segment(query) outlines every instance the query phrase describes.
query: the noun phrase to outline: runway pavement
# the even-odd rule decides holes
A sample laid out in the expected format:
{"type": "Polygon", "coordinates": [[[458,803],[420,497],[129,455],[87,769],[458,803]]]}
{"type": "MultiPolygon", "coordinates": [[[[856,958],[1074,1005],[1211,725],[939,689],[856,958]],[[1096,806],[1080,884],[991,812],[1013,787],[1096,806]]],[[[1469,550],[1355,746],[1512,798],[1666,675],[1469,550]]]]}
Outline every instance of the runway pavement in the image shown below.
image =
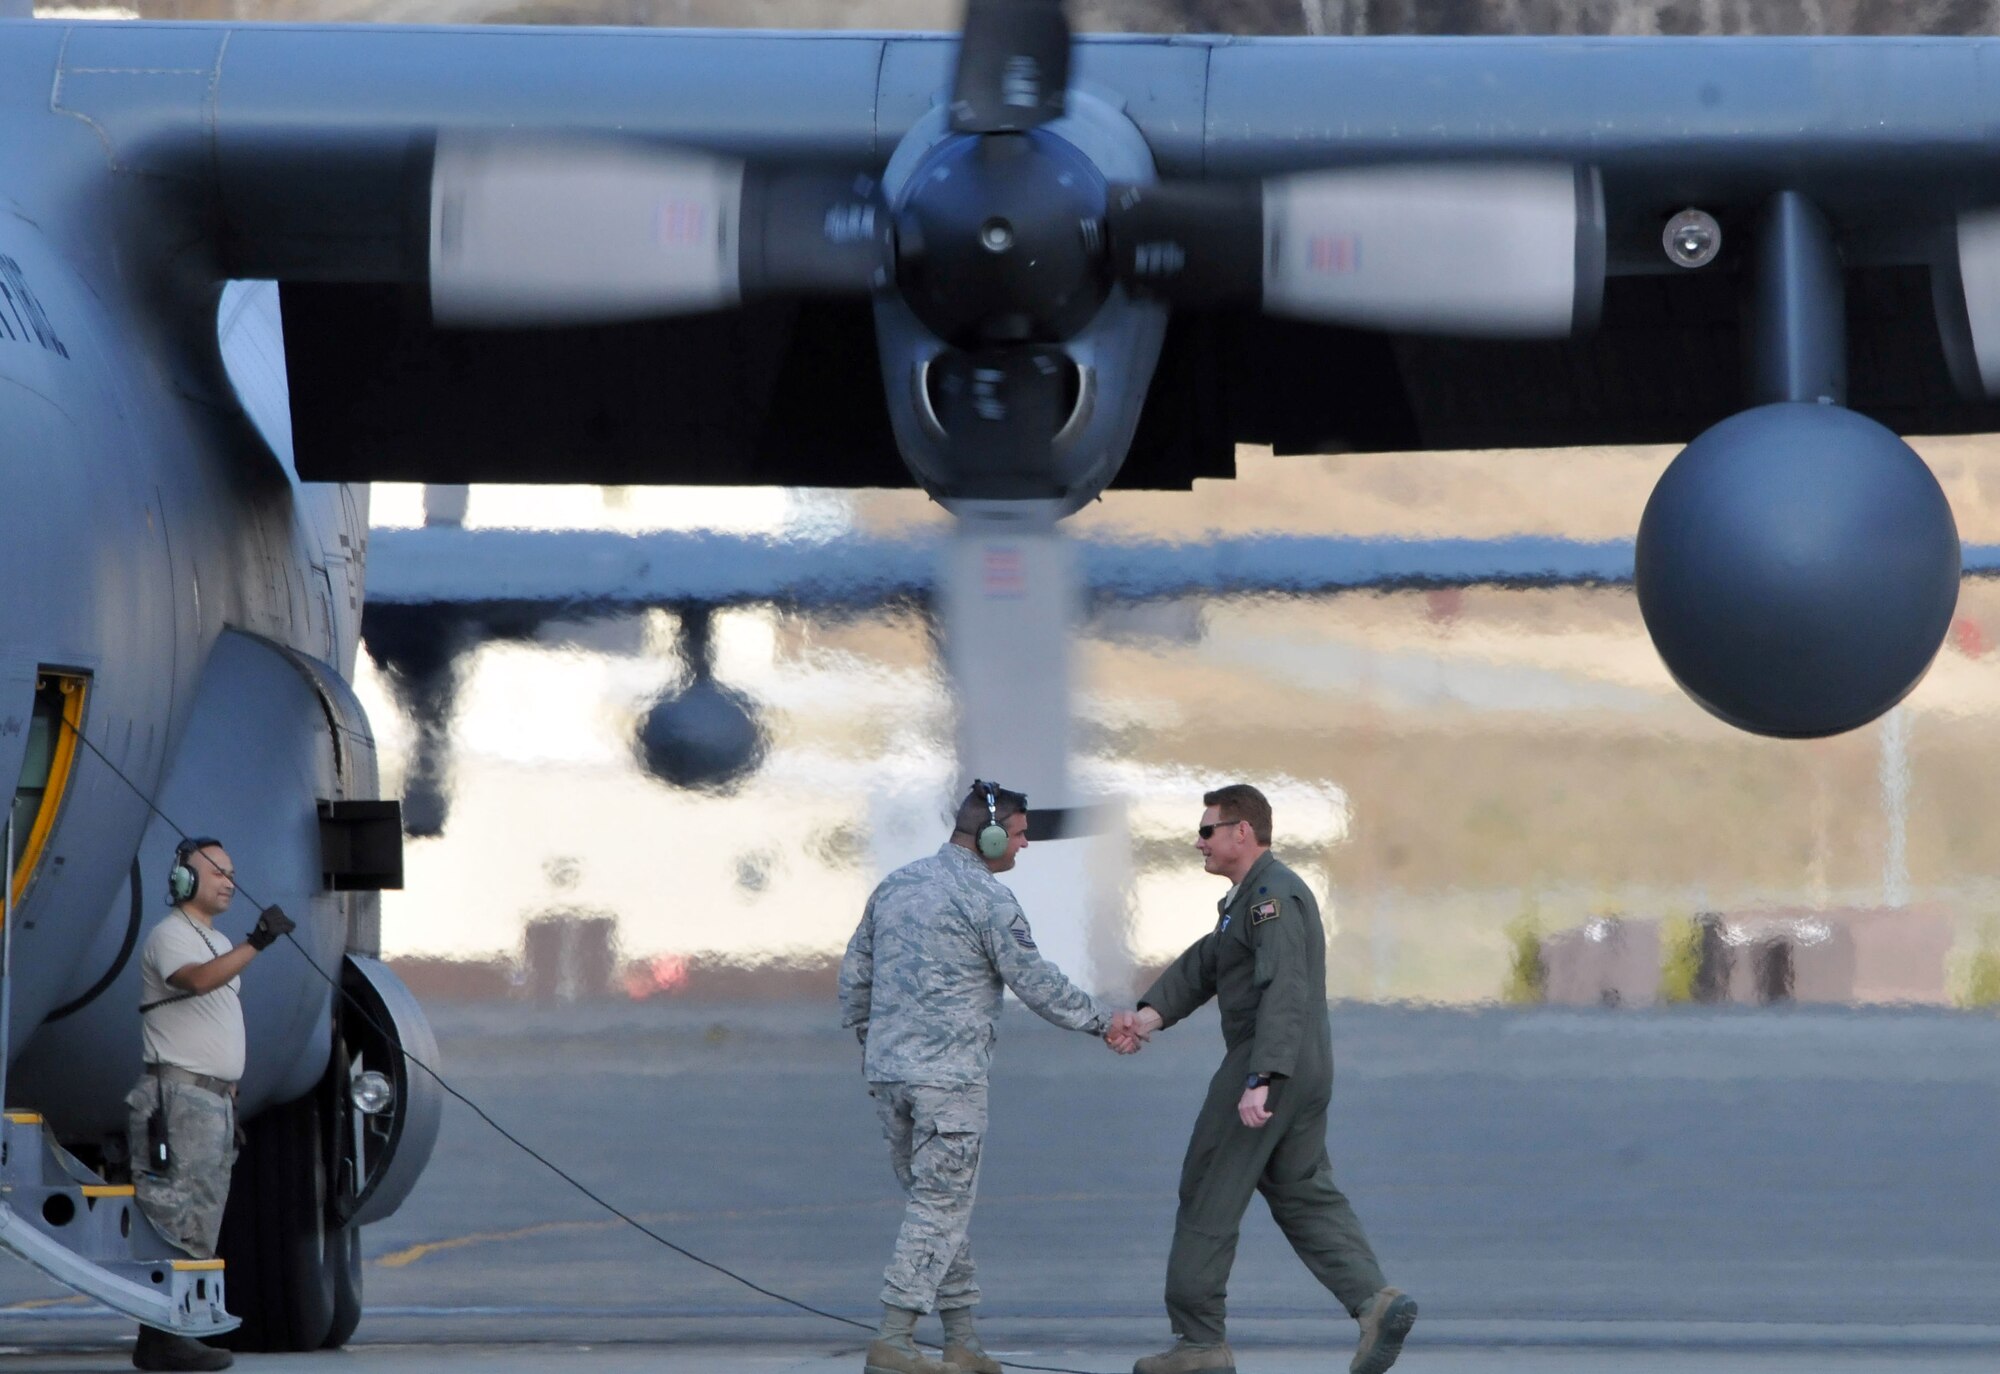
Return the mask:
{"type": "MultiPolygon", "coordinates": [[[[1336,1007],[1335,1164],[1395,1282],[1419,1295],[1424,1314],[1402,1366],[1440,1371],[1994,1369],[2000,1358],[2000,1020],[1946,1012],[1809,1010],[1491,1011],[1336,1007]]],[[[435,1007],[447,1077],[580,1178],[681,1245],[806,1303],[869,1322],[899,1208],[853,1046],[827,1007],[653,1005],[435,1007]]],[[[369,1313],[347,1353],[284,1360],[398,1374],[466,1369],[852,1370],[863,1333],[780,1305],[630,1232],[453,1107],[434,1165],[403,1212],[367,1232],[369,1313]]],[[[1198,1016],[1129,1061],[1013,1009],[1002,1031],[976,1226],[989,1343],[1024,1362],[1115,1374],[1166,1339],[1158,1295],[1184,1133],[1221,1046],[1213,1014],[1198,1016]]],[[[1232,1333],[1244,1372],[1344,1368],[1353,1332],[1254,1203],[1231,1290],[1232,1333]]],[[[24,1271],[1,1271],[0,1372],[126,1368],[121,1324],[75,1305],[24,1271]]]]}

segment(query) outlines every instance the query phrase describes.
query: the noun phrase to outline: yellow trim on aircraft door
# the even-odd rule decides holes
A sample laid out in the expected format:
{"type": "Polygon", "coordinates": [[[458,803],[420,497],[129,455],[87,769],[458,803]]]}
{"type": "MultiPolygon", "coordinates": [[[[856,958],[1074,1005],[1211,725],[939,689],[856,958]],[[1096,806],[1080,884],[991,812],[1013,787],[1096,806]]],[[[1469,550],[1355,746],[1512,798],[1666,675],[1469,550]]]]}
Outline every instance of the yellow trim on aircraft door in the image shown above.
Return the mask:
{"type": "Polygon", "coordinates": [[[12,903],[19,905],[48,843],[75,763],[77,734],[81,731],[88,679],[82,675],[44,670],[38,674],[37,694],[52,684],[62,696],[60,725],[52,742],[49,774],[32,826],[16,861],[12,884],[12,903]]]}

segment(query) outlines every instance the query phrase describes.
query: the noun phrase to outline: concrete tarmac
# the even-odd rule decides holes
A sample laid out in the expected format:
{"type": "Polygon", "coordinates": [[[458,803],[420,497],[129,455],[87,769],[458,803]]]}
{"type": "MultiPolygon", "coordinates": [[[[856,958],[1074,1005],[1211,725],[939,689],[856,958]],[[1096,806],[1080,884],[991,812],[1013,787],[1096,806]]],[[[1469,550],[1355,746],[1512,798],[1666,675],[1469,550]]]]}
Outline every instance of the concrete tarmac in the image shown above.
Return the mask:
{"type": "MultiPolygon", "coordinates": [[[[2000,1361],[2000,1020],[1932,1010],[1455,1010],[1336,1007],[1337,1082],[1330,1136],[1337,1179],[1354,1201],[1392,1280],[1419,1296],[1423,1314],[1400,1368],[1441,1370],[1992,1370],[2000,1361]]],[[[670,1240],[798,1300],[869,1325],[900,1207],[853,1046],[827,1007],[653,1005],[435,1007],[446,1076],[504,1124],[670,1240]]],[[[346,1352],[238,1359],[242,1368],[332,1365],[383,1373],[542,1368],[765,1371],[857,1368],[864,1333],[778,1304],[629,1230],[453,1106],[433,1166],[402,1212],[366,1233],[368,1314],[346,1352]]],[[[1221,1043],[1212,1012],[1174,1029],[1129,1061],[1014,1008],[1002,1028],[976,1227],[987,1344],[1017,1362],[1117,1374],[1168,1338],[1159,1298],[1181,1148],[1221,1043]]],[[[1244,1372],[1344,1369],[1355,1333],[1253,1201],[1231,1289],[1231,1336],[1244,1372]]],[[[128,1331],[22,1270],[0,1269],[0,1373],[126,1369],[128,1331]]]]}

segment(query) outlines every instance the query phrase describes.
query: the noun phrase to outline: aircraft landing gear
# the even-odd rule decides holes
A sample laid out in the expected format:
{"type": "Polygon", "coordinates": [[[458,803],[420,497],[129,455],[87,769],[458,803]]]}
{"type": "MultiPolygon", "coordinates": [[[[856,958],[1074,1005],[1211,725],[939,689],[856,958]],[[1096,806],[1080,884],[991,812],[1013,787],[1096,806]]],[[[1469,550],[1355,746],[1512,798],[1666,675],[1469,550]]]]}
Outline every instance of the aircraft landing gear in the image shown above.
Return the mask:
{"type": "Polygon", "coordinates": [[[334,1328],[335,1284],[327,1260],[331,1252],[327,1203],[326,1138],[322,1131],[319,1093],[266,1111],[243,1127],[246,1141],[235,1166],[218,1249],[228,1266],[230,1306],[243,1325],[215,1342],[235,1351],[292,1352],[321,1349],[334,1328]]]}
{"type": "Polygon", "coordinates": [[[353,1219],[361,1164],[354,1156],[357,1116],[350,1091],[350,1078],[354,1066],[345,1035],[337,1031],[329,1067],[318,1093],[326,1131],[323,1158],[327,1164],[330,1192],[324,1241],[324,1264],[332,1289],[332,1311],[329,1330],[320,1343],[323,1349],[341,1348],[351,1338],[361,1318],[363,1286],[361,1228],[353,1219]]]}
{"type": "Polygon", "coordinates": [[[343,1038],[337,1035],[328,1071],[319,1088],[298,1101],[268,1110],[244,1127],[246,1142],[235,1167],[218,1249],[228,1266],[231,1310],[243,1319],[241,1328],[212,1342],[236,1351],[297,1352],[343,1347],[362,1317],[363,1262],[360,1225],[352,1223],[354,1166],[340,1147],[353,1136],[353,1111],[348,1092],[350,1057],[343,1038]]]}
{"type": "Polygon", "coordinates": [[[299,1352],[342,1346],[361,1321],[363,1285],[361,1227],[395,1213],[430,1157],[442,1116],[442,1089],[414,1063],[437,1063],[437,1043],[421,1011],[399,979],[375,959],[350,952],[343,973],[343,992],[355,1011],[337,1021],[326,1072],[317,1090],[289,1104],[267,1110],[245,1125],[247,1144],[236,1165],[218,1249],[228,1263],[230,1311],[244,1320],[227,1345],[240,1351],[299,1352]]]}
{"type": "Polygon", "coordinates": [[[362,1316],[362,1266],[361,1231],[359,1225],[329,1227],[327,1234],[327,1269],[332,1280],[334,1301],[332,1324],[321,1348],[332,1349],[342,1347],[352,1336],[362,1316]]]}

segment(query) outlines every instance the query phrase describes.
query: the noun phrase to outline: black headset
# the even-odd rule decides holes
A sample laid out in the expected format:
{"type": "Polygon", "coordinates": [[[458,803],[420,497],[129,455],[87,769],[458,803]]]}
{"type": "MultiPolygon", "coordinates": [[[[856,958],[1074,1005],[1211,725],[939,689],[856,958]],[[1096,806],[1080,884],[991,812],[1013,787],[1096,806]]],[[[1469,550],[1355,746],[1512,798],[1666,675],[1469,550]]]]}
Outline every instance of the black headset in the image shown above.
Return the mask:
{"type": "Polygon", "coordinates": [[[183,838],[176,846],[172,866],[167,877],[168,905],[173,906],[190,899],[199,890],[199,876],[189,863],[192,856],[203,849],[220,845],[220,840],[210,837],[183,838]]]}
{"type": "Polygon", "coordinates": [[[1011,838],[1004,826],[998,821],[997,812],[996,784],[975,779],[974,788],[982,790],[988,814],[988,822],[979,828],[975,835],[975,843],[978,851],[985,859],[996,860],[1006,855],[1011,838]]]}

